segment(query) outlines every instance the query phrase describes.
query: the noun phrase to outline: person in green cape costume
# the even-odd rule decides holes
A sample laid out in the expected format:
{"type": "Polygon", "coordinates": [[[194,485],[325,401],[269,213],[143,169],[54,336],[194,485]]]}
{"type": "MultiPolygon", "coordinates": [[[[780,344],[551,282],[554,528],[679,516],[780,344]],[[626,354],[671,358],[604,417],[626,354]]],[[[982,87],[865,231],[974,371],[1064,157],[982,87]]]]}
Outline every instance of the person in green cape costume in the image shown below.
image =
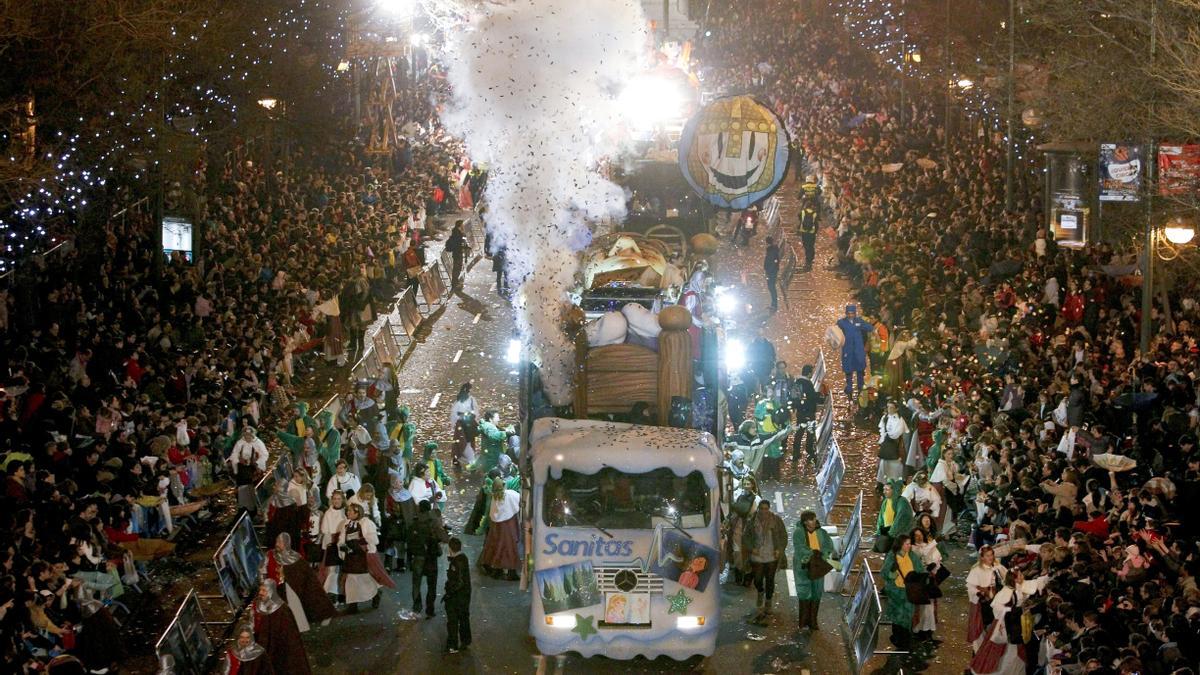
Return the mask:
{"type": "Polygon", "coordinates": [[[293,404],[293,417],[281,431],[276,431],[276,437],[287,447],[291,450],[293,460],[296,464],[304,457],[304,442],[307,429],[318,429],[318,424],[308,413],[308,403],[300,401],[293,404]]]}
{"type": "Polygon", "coordinates": [[[796,596],[798,600],[799,629],[809,628],[814,631],[819,631],[818,619],[819,607],[824,589],[824,577],[813,579],[809,578],[808,567],[814,553],[818,553],[835,569],[840,569],[841,565],[831,538],[826,531],[822,529],[815,513],[811,511],[804,511],[795,526],[793,536],[793,573],[796,584],[796,596]]]}
{"type": "Polygon", "coordinates": [[[902,496],[904,485],[902,480],[894,479],[887,482],[884,486],[883,498],[880,504],[879,514],[877,518],[875,552],[880,553],[887,552],[891,547],[891,543],[900,535],[907,535],[913,527],[914,514],[908,500],[902,496]]]}
{"type": "Polygon", "coordinates": [[[410,461],[413,456],[413,446],[416,433],[416,425],[410,421],[411,411],[408,406],[400,406],[396,421],[389,424],[389,438],[392,443],[397,443],[403,448],[403,458],[410,461]]]}
{"type": "Polygon", "coordinates": [[[328,410],[324,410],[317,414],[317,423],[318,431],[316,435],[317,452],[322,463],[321,476],[332,476],[341,453],[341,436],[340,431],[334,428],[334,414],[328,410]]]}
{"type": "Polygon", "coordinates": [[[761,471],[760,479],[778,479],[783,453],[783,445],[786,439],[786,435],[780,435],[781,428],[775,418],[775,404],[769,399],[764,397],[755,404],[754,414],[759,438],[767,439],[761,471]]]}
{"type": "Polygon", "coordinates": [[[423,447],[423,460],[428,467],[427,475],[435,482],[439,490],[444,492],[446,487],[450,484],[450,480],[445,472],[443,462],[436,455],[439,446],[436,441],[426,441],[423,447]]]}
{"type": "Polygon", "coordinates": [[[911,542],[907,533],[896,537],[891,551],[885,559],[881,571],[883,586],[887,601],[882,620],[892,624],[891,642],[898,648],[905,650],[911,645],[912,625],[916,607],[909,599],[905,585],[905,577],[913,571],[922,572],[924,568],[919,557],[911,548],[911,542]]]}
{"type": "Polygon", "coordinates": [[[487,472],[496,467],[500,461],[500,456],[505,453],[508,431],[498,428],[499,413],[493,410],[486,411],[483,418],[479,425],[482,452],[476,462],[470,469],[487,472]]]}

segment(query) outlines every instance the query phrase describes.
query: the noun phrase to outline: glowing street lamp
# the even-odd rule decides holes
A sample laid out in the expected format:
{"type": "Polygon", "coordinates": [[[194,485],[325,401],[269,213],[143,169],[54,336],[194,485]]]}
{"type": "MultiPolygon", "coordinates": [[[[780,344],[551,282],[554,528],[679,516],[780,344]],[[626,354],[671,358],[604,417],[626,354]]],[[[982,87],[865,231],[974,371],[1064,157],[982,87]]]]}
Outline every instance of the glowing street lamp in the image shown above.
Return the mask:
{"type": "Polygon", "coordinates": [[[269,98],[264,98],[257,101],[259,105],[268,111],[273,111],[278,104],[278,99],[267,97],[269,98]]]}
{"type": "Polygon", "coordinates": [[[965,91],[971,89],[975,83],[970,79],[964,78],[957,81],[957,86],[961,89],[965,91]]]}
{"type": "Polygon", "coordinates": [[[1175,245],[1184,245],[1190,243],[1193,239],[1195,235],[1195,229],[1193,225],[1180,216],[1176,216],[1169,221],[1163,228],[1163,233],[1168,242],[1175,245]]]}

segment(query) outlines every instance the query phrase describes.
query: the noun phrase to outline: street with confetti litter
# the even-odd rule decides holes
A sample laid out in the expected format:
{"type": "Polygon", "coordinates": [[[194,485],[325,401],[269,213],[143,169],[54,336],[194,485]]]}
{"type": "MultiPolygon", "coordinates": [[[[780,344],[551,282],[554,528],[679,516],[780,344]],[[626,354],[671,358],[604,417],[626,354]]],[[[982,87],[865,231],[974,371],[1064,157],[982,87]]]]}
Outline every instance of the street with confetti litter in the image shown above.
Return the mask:
{"type": "Polygon", "coordinates": [[[1008,0],[605,0],[316,0],[71,2],[6,2],[0,20],[5,127],[0,142],[0,461],[6,486],[0,497],[0,671],[21,673],[203,675],[670,672],[1192,675],[1200,666],[1200,538],[1190,512],[1200,504],[1200,283],[1194,241],[1200,203],[1198,0],[1008,0]]]}

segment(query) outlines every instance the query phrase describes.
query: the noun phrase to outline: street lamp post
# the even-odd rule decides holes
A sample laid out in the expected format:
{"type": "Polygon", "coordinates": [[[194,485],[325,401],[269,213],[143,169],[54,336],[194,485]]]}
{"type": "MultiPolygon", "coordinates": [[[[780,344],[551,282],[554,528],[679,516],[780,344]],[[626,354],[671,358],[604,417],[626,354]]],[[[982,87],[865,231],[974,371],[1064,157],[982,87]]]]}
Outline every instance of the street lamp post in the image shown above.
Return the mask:
{"type": "Polygon", "coordinates": [[[1014,185],[1015,157],[1014,120],[1015,112],[1014,99],[1015,77],[1015,0],[1009,0],[1008,7],[1008,34],[1009,60],[1006,93],[1006,141],[1005,209],[1011,213],[1014,209],[1015,203],[1014,185]]]}
{"type": "Polygon", "coordinates": [[[1159,228],[1149,224],[1146,229],[1146,259],[1143,271],[1142,304],[1142,318],[1140,328],[1140,346],[1143,357],[1147,355],[1152,334],[1152,325],[1151,316],[1153,303],[1155,260],[1160,259],[1167,261],[1173,260],[1180,255],[1180,248],[1188,244],[1194,239],[1196,232],[1195,223],[1187,217],[1175,215],[1159,228]],[[1162,253],[1165,247],[1167,254],[1162,253]]]}
{"type": "Polygon", "coordinates": [[[950,35],[951,15],[951,5],[950,0],[945,1],[945,16],[943,54],[943,62],[944,70],[943,79],[946,85],[945,95],[944,139],[946,160],[948,163],[951,145],[951,92],[953,85],[953,67],[951,55],[951,39],[950,35]]]}
{"type": "MultiPolygon", "coordinates": [[[[1145,191],[1145,262],[1143,272],[1141,303],[1141,314],[1139,347],[1143,358],[1147,358],[1152,334],[1151,317],[1153,305],[1153,285],[1154,259],[1156,255],[1156,237],[1153,223],[1155,170],[1156,164],[1155,154],[1156,146],[1153,135],[1146,144],[1147,152],[1145,191]]],[[[1151,6],[1150,36],[1149,45],[1151,70],[1156,59],[1157,43],[1158,0],[1153,0],[1151,6]]],[[[1150,105],[1153,112],[1154,100],[1151,96],[1150,105]]]]}

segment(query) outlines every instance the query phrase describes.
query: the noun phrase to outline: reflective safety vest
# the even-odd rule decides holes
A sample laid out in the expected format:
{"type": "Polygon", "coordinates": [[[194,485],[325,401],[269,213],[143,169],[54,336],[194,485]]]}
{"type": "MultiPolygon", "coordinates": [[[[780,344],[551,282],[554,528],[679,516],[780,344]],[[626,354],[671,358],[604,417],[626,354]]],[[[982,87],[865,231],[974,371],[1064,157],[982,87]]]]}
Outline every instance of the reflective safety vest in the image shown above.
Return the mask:
{"type": "Polygon", "coordinates": [[[815,209],[805,208],[800,211],[800,220],[799,229],[800,233],[807,234],[817,233],[817,213],[815,209]]]}
{"type": "Polygon", "coordinates": [[[811,182],[804,182],[800,188],[802,197],[811,199],[816,197],[820,193],[820,188],[818,184],[811,182]]]}

